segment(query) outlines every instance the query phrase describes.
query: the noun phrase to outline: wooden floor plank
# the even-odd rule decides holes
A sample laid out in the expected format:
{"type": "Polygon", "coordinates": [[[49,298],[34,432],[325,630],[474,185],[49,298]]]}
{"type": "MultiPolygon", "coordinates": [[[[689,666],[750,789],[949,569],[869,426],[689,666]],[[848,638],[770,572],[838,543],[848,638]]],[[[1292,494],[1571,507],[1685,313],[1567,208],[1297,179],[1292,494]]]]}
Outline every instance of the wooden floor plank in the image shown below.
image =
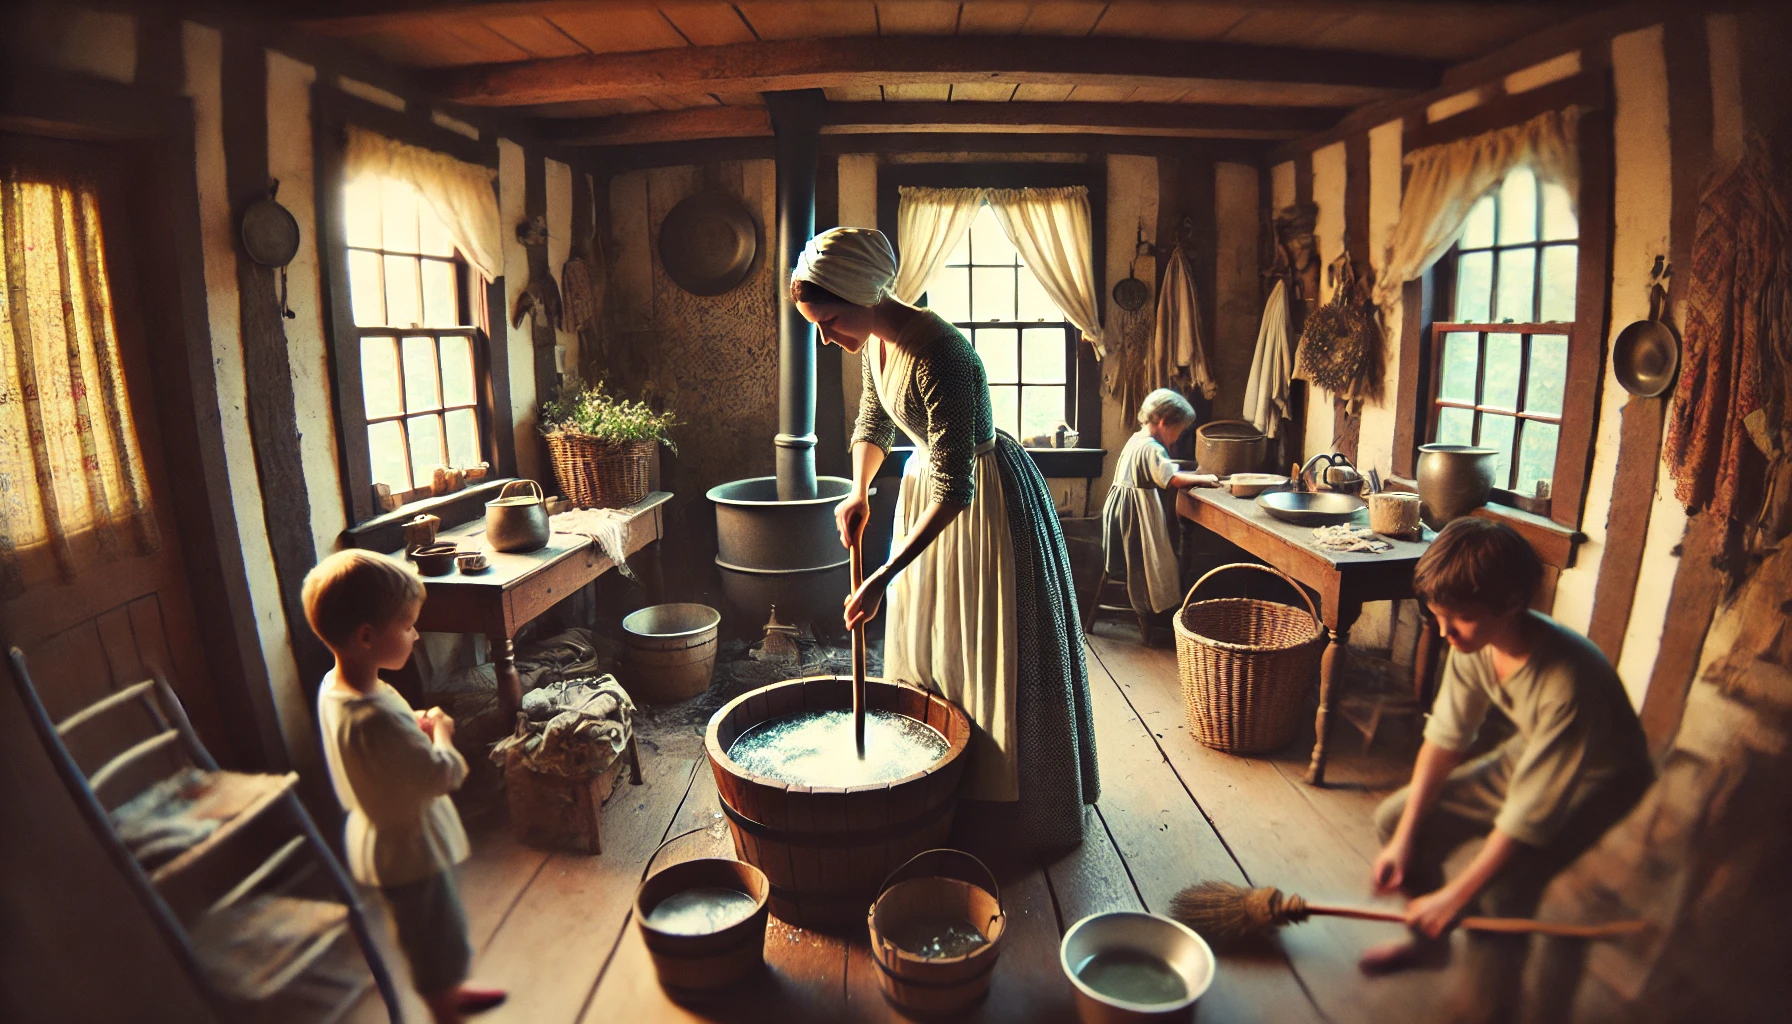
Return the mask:
{"type": "MultiPolygon", "coordinates": [[[[1103,789],[1098,823],[1104,834],[1085,838],[1084,849],[1111,844],[1123,862],[1102,869],[1126,871],[1145,909],[1166,914],[1171,897],[1185,886],[1205,877],[1242,884],[1244,875],[1182,783],[1148,729],[1123,696],[1117,683],[1097,659],[1090,659],[1090,679],[1103,789]]],[[[1200,1004],[1200,1018],[1209,1022],[1255,1021],[1292,1022],[1322,1019],[1291,969],[1288,958],[1273,944],[1262,951],[1222,953],[1214,984],[1200,1004]]],[[[1143,684],[1173,687],[1174,677],[1143,684]]]]}
{"type": "MultiPolygon", "coordinates": [[[[1049,865],[1047,871],[1060,916],[1060,931],[1091,914],[1115,911],[1141,911],[1145,909],[1124,862],[1109,833],[1101,811],[1092,806],[1085,808],[1084,842],[1049,865]]],[[[1098,727],[1098,756],[1104,790],[1104,802],[1115,803],[1117,794],[1110,784],[1126,781],[1115,777],[1114,767],[1106,751],[1107,737],[1098,727]]]]}
{"type": "Polygon", "coordinates": [[[605,852],[597,856],[555,852],[544,864],[474,965],[481,978],[510,989],[508,1002],[480,1017],[487,1024],[568,1022],[579,1018],[623,929],[643,865],[660,843],[691,784],[696,762],[688,759],[658,757],[642,749],[644,786],[621,785],[604,809],[601,828],[605,852]]]}
{"type": "MultiPolygon", "coordinates": [[[[1173,652],[1093,635],[1089,644],[1226,844],[1253,885],[1274,885],[1312,900],[1397,907],[1399,900],[1370,898],[1366,862],[1312,805],[1329,791],[1300,794],[1269,759],[1231,756],[1202,746],[1186,728],[1173,652]]],[[[1324,918],[1283,930],[1280,939],[1294,970],[1325,1016],[1336,1022],[1422,1020],[1427,1008],[1439,1005],[1455,981],[1454,969],[1406,973],[1376,980],[1365,979],[1356,969],[1356,960],[1369,945],[1401,936],[1397,925],[1324,918]]]]}

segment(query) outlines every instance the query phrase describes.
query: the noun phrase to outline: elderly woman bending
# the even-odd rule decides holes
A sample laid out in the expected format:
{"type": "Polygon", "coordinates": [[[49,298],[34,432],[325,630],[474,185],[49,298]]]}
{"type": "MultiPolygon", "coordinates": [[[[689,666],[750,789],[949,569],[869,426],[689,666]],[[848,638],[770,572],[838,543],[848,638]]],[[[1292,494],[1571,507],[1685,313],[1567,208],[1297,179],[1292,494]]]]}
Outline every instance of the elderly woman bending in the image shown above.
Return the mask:
{"type": "Polygon", "coordinates": [[[1097,801],[1098,785],[1087,671],[1066,550],[1049,489],[1029,456],[1013,437],[995,430],[984,366],[965,336],[933,312],[908,305],[889,294],[898,268],[888,240],[874,229],[836,228],[810,240],[792,277],[792,299],[826,342],[863,356],[863,396],[852,443],[854,489],[835,511],[844,544],[861,536],[869,514],[868,487],[900,430],[916,448],[901,481],[890,556],[845,603],[849,628],[871,617],[888,595],[883,675],[926,687],[959,704],[975,724],[974,755],[957,818],[959,842],[1011,851],[1044,851],[1081,842],[1084,804],[1097,801]]]}

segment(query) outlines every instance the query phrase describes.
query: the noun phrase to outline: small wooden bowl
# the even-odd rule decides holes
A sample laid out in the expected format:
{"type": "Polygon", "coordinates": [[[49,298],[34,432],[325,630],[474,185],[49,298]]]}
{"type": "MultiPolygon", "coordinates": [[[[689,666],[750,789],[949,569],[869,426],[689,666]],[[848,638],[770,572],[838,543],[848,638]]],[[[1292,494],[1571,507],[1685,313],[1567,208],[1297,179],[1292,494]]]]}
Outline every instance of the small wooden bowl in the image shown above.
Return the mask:
{"type": "Polygon", "coordinates": [[[454,544],[435,544],[412,549],[410,556],[416,564],[419,572],[426,577],[435,577],[447,575],[454,570],[457,550],[454,544]]]}

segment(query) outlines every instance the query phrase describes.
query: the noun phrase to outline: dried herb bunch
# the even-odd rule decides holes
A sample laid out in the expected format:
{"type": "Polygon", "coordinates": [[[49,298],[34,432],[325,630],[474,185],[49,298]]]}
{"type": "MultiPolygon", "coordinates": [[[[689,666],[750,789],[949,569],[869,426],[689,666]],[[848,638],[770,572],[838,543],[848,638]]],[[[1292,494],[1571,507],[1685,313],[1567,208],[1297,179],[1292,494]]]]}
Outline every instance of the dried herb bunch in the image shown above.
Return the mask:
{"type": "Polygon", "coordinates": [[[676,445],[671,432],[677,421],[673,411],[656,412],[646,402],[629,400],[612,395],[601,381],[588,385],[570,376],[550,399],[542,403],[540,409],[539,428],[543,434],[574,432],[585,434],[603,442],[619,443],[646,440],[660,441],[676,452],[676,445]]]}

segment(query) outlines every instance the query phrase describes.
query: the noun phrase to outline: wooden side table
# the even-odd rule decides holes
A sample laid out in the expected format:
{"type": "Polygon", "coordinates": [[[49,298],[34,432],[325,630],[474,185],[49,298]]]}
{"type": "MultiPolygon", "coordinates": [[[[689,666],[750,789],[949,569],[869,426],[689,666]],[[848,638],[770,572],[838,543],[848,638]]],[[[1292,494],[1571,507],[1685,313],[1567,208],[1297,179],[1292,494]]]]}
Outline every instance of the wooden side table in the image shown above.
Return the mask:
{"type": "MultiPolygon", "coordinates": [[[[1323,784],[1332,711],[1350,632],[1366,601],[1413,599],[1412,576],[1414,566],[1435,535],[1428,531],[1421,541],[1389,540],[1394,549],[1380,554],[1322,550],[1313,543],[1312,530],[1272,518],[1251,499],[1237,498],[1220,489],[1187,489],[1177,496],[1178,515],[1215,533],[1295,579],[1314,593],[1330,638],[1322,655],[1319,704],[1315,721],[1316,737],[1306,781],[1314,785],[1323,784]]],[[[1422,702],[1437,655],[1436,629],[1422,629],[1413,680],[1415,697],[1422,702]]]]}
{"type": "MultiPolygon", "coordinates": [[[[491,568],[476,574],[451,573],[445,576],[425,578],[427,597],[415,628],[421,631],[483,633],[490,642],[503,721],[512,723],[521,703],[521,681],[515,665],[514,638],[524,625],[616,565],[585,536],[554,533],[545,549],[526,553],[492,552],[485,539],[483,518],[443,532],[438,540],[456,543],[462,551],[487,551],[491,568]]],[[[631,555],[664,536],[663,507],[672,494],[655,491],[626,510],[630,516],[626,552],[631,555]]]]}

